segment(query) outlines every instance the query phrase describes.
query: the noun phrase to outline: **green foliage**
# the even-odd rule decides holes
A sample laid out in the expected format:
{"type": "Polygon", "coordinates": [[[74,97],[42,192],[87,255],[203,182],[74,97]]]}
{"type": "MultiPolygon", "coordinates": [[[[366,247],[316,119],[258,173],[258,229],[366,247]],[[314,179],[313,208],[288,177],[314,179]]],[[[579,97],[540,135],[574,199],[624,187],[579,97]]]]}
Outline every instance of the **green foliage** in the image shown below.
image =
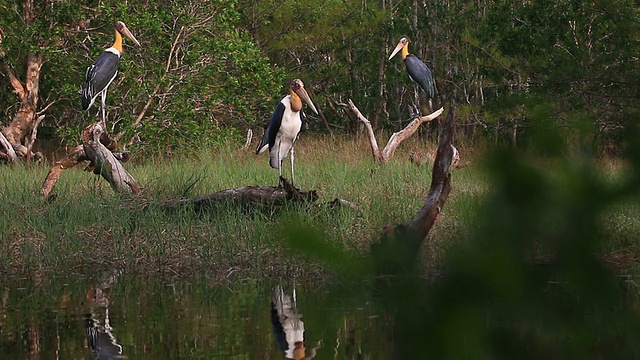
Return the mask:
{"type": "MultiPolygon", "coordinates": [[[[0,6],[1,59],[19,74],[28,50],[45,53],[40,90],[40,109],[51,103],[40,136],[54,133],[70,145],[77,143],[82,128],[96,119],[98,106],[86,113],[79,110],[79,88],[86,68],[113,40],[113,21],[123,19],[143,44],[139,49],[126,41],[120,76],[109,91],[108,116],[116,134],[125,131],[121,142],[140,136],[143,146],[129,146],[153,153],[193,152],[193,148],[217,143],[221,139],[264,127],[277,101],[284,95],[288,79],[302,77],[323,118],[309,114],[311,130],[357,129],[355,119],[340,106],[351,98],[377,129],[398,129],[409,116],[407,109],[414,101],[413,88],[399,59],[387,60],[389,52],[402,35],[411,38],[410,52],[423,59],[433,70],[438,92],[436,106],[446,105],[451,98],[468,108],[458,122],[473,124],[458,133],[474,136],[477,128],[498,138],[527,136],[527,130],[538,120],[528,112],[538,103],[553,107],[553,124],[575,133],[583,124],[572,120],[586,115],[604,138],[611,144],[638,110],[640,75],[636,53],[640,52],[639,6],[631,0],[606,2],[546,1],[443,1],[388,4],[346,0],[307,1],[231,0],[126,3],[111,0],[85,3],[74,0],[35,4],[33,22],[25,24],[22,1],[12,0],[0,6]]],[[[0,105],[6,120],[15,115],[17,99],[11,92],[0,92],[0,105]]]]}
{"type": "MultiPolygon", "coordinates": [[[[341,112],[335,113],[325,105],[345,102],[350,98],[365,109],[374,107],[382,101],[378,70],[384,55],[381,49],[386,35],[384,31],[387,14],[379,8],[377,4],[349,0],[345,1],[281,1],[266,0],[258,1],[241,2],[242,15],[255,41],[270,58],[284,68],[288,78],[301,78],[310,90],[310,94],[329,122],[341,126],[350,125],[348,117],[344,117],[341,112]]],[[[311,115],[310,127],[320,129],[320,123],[311,115]]]]}
{"type": "MultiPolygon", "coordinates": [[[[109,89],[108,105],[108,124],[115,124],[115,134],[123,130],[125,141],[138,133],[148,153],[187,151],[214,144],[246,127],[263,126],[280,94],[284,74],[267,61],[239,24],[239,13],[234,3],[229,1],[207,1],[194,4],[187,2],[126,3],[114,1],[102,1],[95,4],[68,0],[41,5],[32,24],[26,25],[22,20],[21,1],[15,1],[14,10],[1,20],[3,61],[13,66],[22,63],[28,49],[45,54],[45,63],[42,69],[40,95],[42,104],[54,103],[47,111],[44,127],[55,127],[57,135],[70,145],[78,143],[82,128],[95,120],[99,110],[99,100],[89,112],[80,111],[79,91],[86,67],[113,41],[113,22],[122,19],[141,42],[140,49],[126,39],[119,76],[109,89]],[[133,125],[144,110],[138,125],[133,125]],[[143,110],[148,100],[151,106],[143,110]]],[[[4,95],[0,99],[10,118],[10,104],[17,99],[4,95]]]]}
{"type": "Polygon", "coordinates": [[[497,102],[507,102],[504,108],[509,109],[509,97],[528,97],[552,104],[556,110],[554,119],[556,126],[565,125],[580,127],[579,123],[564,123],[568,119],[576,118],[572,113],[591,114],[595,124],[611,130],[621,123],[620,118],[637,108],[638,85],[628,81],[638,76],[637,62],[632,54],[639,50],[637,38],[639,26],[637,5],[629,1],[600,2],[548,1],[539,0],[527,2],[497,1],[489,8],[486,16],[475,31],[478,40],[471,43],[489,56],[483,64],[481,71],[497,85],[489,95],[497,102]]]}

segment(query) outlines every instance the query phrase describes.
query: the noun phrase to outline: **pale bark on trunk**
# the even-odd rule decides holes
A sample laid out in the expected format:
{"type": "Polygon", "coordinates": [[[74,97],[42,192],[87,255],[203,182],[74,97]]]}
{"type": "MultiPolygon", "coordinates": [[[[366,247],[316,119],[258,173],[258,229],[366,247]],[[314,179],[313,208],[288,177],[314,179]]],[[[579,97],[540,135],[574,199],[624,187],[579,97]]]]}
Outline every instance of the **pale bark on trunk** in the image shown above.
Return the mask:
{"type": "Polygon", "coordinates": [[[82,136],[83,145],[85,153],[91,162],[90,166],[94,168],[93,172],[100,175],[107,180],[115,192],[125,194],[138,194],[143,189],[136,181],[124,168],[114,155],[101,141],[101,137],[106,134],[106,130],[100,122],[86,127],[82,136]]]}
{"type": "Polygon", "coordinates": [[[0,143],[3,147],[4,148],[4,152],[0,151],[0,158],[6,159],[7,160],[12,163],[18,163],[19,159],[12,145],[7,139],[1,131],[0,134],[0,143]]]}
{"type": "Polygon", "coordinates": [[[7,77],[12,87],[20,102],[20,107],[9,125],[3,128],[2,131],[8,142],[15,148],[19,148],[18,154],[25,157],[29,160],[36,155],[32,153],[31,148],[33,144],[32,135],[37,131],[36,127],[42,121],[43,117],[38,117],[37,109],[39,96],[39,87],[40,73],[43,62],[43,55],[29,52],[27,56],[26,67],[25,82],[22,82],[11,68],[5,62],[4,69],[7,77]]]}
{"type": "Polygon", "coordinates": [[[88,126],[83,130],[82,139],[83,144],[75,147],[64,159],[56,161],[53,165],[43,183],[40,192],[44,197],[49,197],[52,193],[53,189],[61,174],[64,170],[75,166],[82,162],[89,161],[88,170],[93,170],[94,173],[100,175],[109,182],[113,190],[117,193],[132,195],[140,193],[142,189],[133,176],[126,171],[116,155],[112,151],[116,145],[106,131],[101,123],[97,123],[88,126]]]}

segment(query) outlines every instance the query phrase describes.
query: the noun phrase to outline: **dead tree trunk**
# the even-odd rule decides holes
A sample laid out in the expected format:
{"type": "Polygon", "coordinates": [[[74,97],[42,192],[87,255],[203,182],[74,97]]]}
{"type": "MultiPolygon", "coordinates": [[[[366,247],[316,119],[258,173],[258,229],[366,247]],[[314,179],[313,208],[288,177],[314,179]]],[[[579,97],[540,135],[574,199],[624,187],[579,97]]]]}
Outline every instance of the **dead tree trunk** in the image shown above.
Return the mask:
{"type": "MultiPolygon", "coordinates": [[[[32,136],[36,131],[38,124],[42,121],[43,117],[38,117],[37,109],[39,96],[39,87],[40,73],[43,62],[43,58],[42,54],[37,54],[33,52],[29,52],[26,59],[25,82],[21,81],[13,70],[5,62],[3,65],[5,74],[20,102],[20,106],[18,110],[10,124],[2,129],[3,134],[19,156],[23,156],[30,160],[33,156],[40,157],[40,155],[31,153],[32,136]]],[[[13,163],[17,160],[11,156],[5,144],[4,149],[4,153],[13,163]]]]}
{"type": "Polygon", "coordinates": [[[443,131],[440,135],[439,144],[432,174],[430,190],[423,207],[414,219],[408,223],[399,225],[394,228],[387,226],[380,242],[372,245],[372,254],[378,275],[394,275],[405,274],[413,270],[420,247],[440,215],[451,189],[451,166],[458,153],[452,145],[452,131],[455,114],[455,105],[452,101],[443,131]]]}
{"type": "Polygon", "coordinates": [[[62,172],[66,169],[77,165],[82,162],[89,161],[88,169],[101,176],[108,181],[114,191],[118,193],[127,194],[137,194],[143,189],[133,177],[124,168],[116,156],[112,151],[115,146],[115,143],[106,132],[101,123],[96,123],[85,128],[82,135],[82,140],[83,144],[75,147],[66,158],[56,161],[53,165],[44,181],[40,191],[41,195],[49,197],[62,172]]]}
{"type": "Polygon", "coordinates": [[[392,158],[397,147],[405,140],[413,135],[418,129],[421,124],[431,121],[439,116],[444,110],[441,108],[429,115],[414,118],[405,128],[398,132],[396,132],[391,136],[383,150],[380,151],[372,126],[369,120],[365,117],[362,114],[352,101],[349,98],[348,105],[351,110],[356,116],[366,127],[373,157],[376,162],[381,163],[386,163],[392,158]]]}
{"type": "Polygon", "coordinates": [[[115,192],[127,194],[136,194],[140,192],[141,188],[133,177],[124,168],[114,155],[100,140],[106,133],[102,123],[96,123],[85,128],[82,138],[85,153],[90,160],[90,166],[94,168],[93,172],[100,175],[107,180],[115,192]]]}

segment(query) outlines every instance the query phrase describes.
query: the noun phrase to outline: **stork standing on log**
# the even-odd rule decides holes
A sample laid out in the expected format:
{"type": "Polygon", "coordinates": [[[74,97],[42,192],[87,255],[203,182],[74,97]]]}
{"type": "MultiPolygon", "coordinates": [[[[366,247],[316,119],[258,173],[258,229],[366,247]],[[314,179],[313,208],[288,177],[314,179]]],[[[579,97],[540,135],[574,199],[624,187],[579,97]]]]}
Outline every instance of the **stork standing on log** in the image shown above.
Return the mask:
{"type": "Polygon", "coordinates": [[[102,122],[106,129],[106,112],[105,108],[106,104],[107,90],[118,74],[120,59],[123,52],[123,35],[132,40],[136,45],[140,46],[140,44],[121,20],[114,24],[115,30],[115,40],[112,46],[108,48],[87,68],[82,87],[82,106],[83,110],[88,110],[94,103],[98,95],[101,95],[102,107],[102,122]]]}
{"type": "Polygon", "coordinates": [[[397,53],[401,51],[402,58],[405,64],[406,70],[411,80],[422,88],[427,96],[429,111],[433,110],[432,100],[435,96],[435,86],[433,76],[431,71],[427,65],[415,55],[409,54],[408,47],[410,40],[404,36],[398,43],[388,59],[391,60],[397,53]]]}
{"type": "Polygon", "coordinates": [[[319,114],[305,89],[303,82],[299,79],[294,79],[290,84],[290,94],[286,96],[278,103],[255,153],[259,154],[269,149],[271,167],[279,170],[279,176],[282,177],[282,162],[286,157],[290,155],[291,169],[291,182],[293,186],[295,182],[294,173],[294,151],[293,146],[306,119],[302,106],[302,100],[317,114],[319,114]]]}

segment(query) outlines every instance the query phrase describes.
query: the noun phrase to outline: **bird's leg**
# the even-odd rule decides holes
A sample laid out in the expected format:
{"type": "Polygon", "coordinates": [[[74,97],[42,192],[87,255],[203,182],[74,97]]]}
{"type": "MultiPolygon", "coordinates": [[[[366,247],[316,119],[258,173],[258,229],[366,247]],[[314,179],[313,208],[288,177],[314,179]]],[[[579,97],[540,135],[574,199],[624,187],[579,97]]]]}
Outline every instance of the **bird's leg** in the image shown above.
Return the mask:
{"type": "Polygon", "coordinates": [[[278,146],[278,151],[277,155],[278,161],[279,167],[278,165],[279,175],[279,186],[280,184],[280,180],[282,177],[282,161],[280,155],[280,146],[278,146]]]}
{"type": "Polygon", "coordinates": [[[104,326],[105,330],[110,331],[113,329],[110,325],[109,316],[109,310],[108,306],[106,307],[105,308],[105,321],[104,326]]]}
{"type": "Polygon", "coordinates": [[[106,126],[106,90],[107,89],[103,90],[101,94],[102,108],[102,126],[103,126],[105,131],[107,131],[106,126]]]}
{"type": "Polygon", "coordinates": [[[414,102],[413,107],[415,116],[412,114],[412,118],[415,117],[413,116],[418,117],[422,114],[421,113],[419,109],[420,97],[419,89],[416,87],[418,86],[414,86],[414,102]]]}
{"type": "Polygon", "coordinates": [[[294,148],[293,145],[290,151],[291,172],[291,186],[295,188],[294,183],[295,185],[294,168],[294,148]]]}

